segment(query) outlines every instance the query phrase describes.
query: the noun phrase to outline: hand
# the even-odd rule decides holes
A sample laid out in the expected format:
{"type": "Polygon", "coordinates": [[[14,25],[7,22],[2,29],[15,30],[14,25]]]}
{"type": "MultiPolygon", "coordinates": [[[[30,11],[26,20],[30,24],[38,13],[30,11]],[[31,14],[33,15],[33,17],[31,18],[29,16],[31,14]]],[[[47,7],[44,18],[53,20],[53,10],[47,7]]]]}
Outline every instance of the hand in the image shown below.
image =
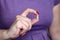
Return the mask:
{"type": "Polygon", "coordinates": [[[32,19],[33,20],[30,19],[32,23],[33,24],[34,24],[39,21],[39,12],[33,9],[27,8],[29,9],[27,9],[20,15],[27,18],[29,18],[26,16],[30,13],[32,13],[36,15],[36,18],[32,19]]]}
{"type": "Polygon", "coordinates": [[[20,27],[20,29],[21,31],[20,31],[20,35],[24,35],[26,32],[29,31],[31,28],[32,27],[32,23],[31,20],[28,18],[27,17],[24,17],[19,15],[17,17],[18,18],[17,26],[20,27]],[[20,25],[20,23],[22,24],[20,25]],[[21,26],[21,27],[20,27],[21,26]]]}
{"type": "Polygon", "coordinates": [[[39,21],[39,16],[37,12],[34,10],[32,9],[28,9],[25,11],[20,15],[17,15],[16,19],[12,25],[11,26],[9,30],[7,30],[7,35],[11,38],[15,38],[19,36],[19,35],[23,35],[28,31],[31,29],[32,25],[39,21]],[[30,13],[28,12],[34,13],[36,16],[36,18],[32,19],[32,20],[27,17],[26,16],[30,13]]]}
{"type": "MultiPolygon", "coordinates": [[[[24,30],[24,28],[23,28],[23,30],[20,32],[20,34],[24,35],[26,32],[29,31],[32,27],[32,25],[39,21],[39,15],[38,15],[38,12],[32,9],[29,9],[29,8],[23,12],[21,15],[18,15],[18,18],[20,16],[20,19],[22,19],[21,22],[23,22],[23,24],[25,24],[26,25],[26,22],[27,22],[28,24],[27,24],[27,27],[25,25],[26,29],[24,30]],[[33,19],[32,20],[28,18],[27,16],[29,13],[32,13],[36,15],[36,18],[33,19]],[[27,21],[24,23],[24,21],[27,21]],[[22,17],[21,16],[22,16],[22,17]]],[[[20,24],[18,23],[18,24],[20,24]]],[[[23,26],[24,27],[24,26],[23,26]]]]}

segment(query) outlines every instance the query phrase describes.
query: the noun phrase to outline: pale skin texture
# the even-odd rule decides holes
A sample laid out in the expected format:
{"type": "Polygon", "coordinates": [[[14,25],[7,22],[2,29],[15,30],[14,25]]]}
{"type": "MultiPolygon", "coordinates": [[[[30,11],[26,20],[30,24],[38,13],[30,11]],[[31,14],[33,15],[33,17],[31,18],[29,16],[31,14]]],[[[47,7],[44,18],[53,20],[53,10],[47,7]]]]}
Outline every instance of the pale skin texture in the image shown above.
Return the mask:
{"type": "Polygon", "coordinates": [[[60,40],[60,4],[59,4],[53,7],[53,19],[50,29],[49,29],[52,40],[60,40]]]}
{"type": "Polygon", "coordinates": [[[36,10],[28,8],[28,9],[25,10],[21,15],[17,15],[16,18],[16,19],[10,27],[10,29],[6,30],[0,30],[0,40],[6,40],[10,38],[15,38],[21,35],[23,36],[27,31],[31,30],[33,24],[34,24],[39,21],[39,16],[37,12],[36,11],[36,10]],[[32,20],[27,17],[26,17],[29,13],[30,12],[36,15],[36,18],[32,19],[32,20]]]}
{"type": "MultiPolygon", "coordinates": [[[[9,30],[0,30],[0,37],[1,39],[5,40],[5,39],[8,39],[8,38],[14,38],[20,35],[24,35],[27,31],[31,29],[31,27],[29,27],[36,23],[36,22],[38,22],[39,19],[38,19],[39,17],[37,16],[36,19],[30,20],[30,19],[26,18],[26,16],[25,13],[29,13],[25,11],[25,12],[23,12],[24,14],[22,14],[22,16],[20,16],[18,14],[17,19],[19,21],[15,22],[12,24],[11,28],[9,30]],[[23,24],[23,22],[20,21],[23,19],[24,23],[26,23],[26,25],[23,24]],[[23,28],[24,29],[22,32],[21,31],[20,28],[23,28]],[[17,24],[22,24],[22,25],[17,25],[17,27],[15,25],[17,23],[17,24]],[[30,23],[30,22],[32,22],[32,21],[35,20],[33,23],[30,23]],[[27,20],[30,20],[30,21],[28,21],[28,23],[26,22],[27,20]],[[16,35],[13,35],[14,34],[17,32],[17,34],[16,35]],[[14,32],[14,30],[16,30],[16,32],[14,32]],[[13,33],[12,34],[10,34],[13,31],[13,33]],[[7,34],[9,34],[10,35],[10,37],[7,34]],[[22,25],[25,25],[22,27],[22,25]],[[27,19],[26,21],[25,19],[27,19]],[[31,25],[29,26],[29,24],[31,25]],[[24,30],[26,30],[25,32],[24,30]],[[7,31],[9,32],[7,33],[7,31]],[[13,35],[12,37],[11,35],[13,35]],[[15,28],[17,28],[15,29],[15,28]],[[17,30],[19,30],[17,31],[17,30]],[[23,17],[23,18],[22,18],[23,17]],[[20,19],[21,18],[21,19],[20,19]],[[29,23],[29,24],[28,24],[29,23]],[[3,35],[4,34],[4,35],[3,35]]],[[[50,33],[52,40],[60,40],[60,21],[59,20],[60,20],[60,4],[57,5],[53,7],[53,20],[51,26],[49,30],[50,31],[50,33]]],[[[33,12],[33,13],[36,13],[36,11],[33,12]]],[[[29,11],[29,9],[27,11],[29,11]]],[[[31,13],[32,11],[30,11],[31,13]]],[[[15,21],[16,21],[16,20],[15,21]]]]}

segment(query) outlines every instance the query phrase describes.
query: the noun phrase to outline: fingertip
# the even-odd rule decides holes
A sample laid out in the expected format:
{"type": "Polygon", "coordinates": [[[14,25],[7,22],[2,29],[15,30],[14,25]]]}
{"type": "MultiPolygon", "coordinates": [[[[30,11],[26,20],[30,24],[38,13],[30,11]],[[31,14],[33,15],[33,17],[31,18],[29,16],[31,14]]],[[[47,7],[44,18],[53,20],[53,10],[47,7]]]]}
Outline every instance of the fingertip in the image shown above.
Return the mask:
{"type": "Polygon", "coordinates": [[[21,15],[17,15],[16,18],[19,18],[20,16],[21,15]]]}

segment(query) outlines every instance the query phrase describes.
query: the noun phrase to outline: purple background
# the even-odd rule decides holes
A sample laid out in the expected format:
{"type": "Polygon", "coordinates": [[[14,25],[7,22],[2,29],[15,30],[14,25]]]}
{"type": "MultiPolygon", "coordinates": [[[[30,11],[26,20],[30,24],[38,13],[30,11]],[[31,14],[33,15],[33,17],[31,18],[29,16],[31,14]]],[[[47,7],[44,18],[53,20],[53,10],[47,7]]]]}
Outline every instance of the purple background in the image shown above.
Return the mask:
{"type": "MultiPolygon", "coordinates": [[[[31,8],[37,10],[39,13],[39,22],[38,22],[35,24],[34,24],[32,29],[33,31],[26,32],[28,33],[24,36],[22,38],[21,36],[16,39],[13,40],[51,40],[48,38],[48,34],[47,30],[44,30],[49,27],[52,21],[53,17],[52,14],[53,16],[52,11],[53,6],[57,4],[58,3],[60,3],[60,0],[0,0],[0,29],[8,29],[11,25],[15,19],[16,15],[20,14],[25,10],[28,8],[31,8]],[[39,30],[38,31],[38,29],[39,29],[39,30]]],[[[31,18],[35,15],[30,14],[29,17],[31,18]]]]}

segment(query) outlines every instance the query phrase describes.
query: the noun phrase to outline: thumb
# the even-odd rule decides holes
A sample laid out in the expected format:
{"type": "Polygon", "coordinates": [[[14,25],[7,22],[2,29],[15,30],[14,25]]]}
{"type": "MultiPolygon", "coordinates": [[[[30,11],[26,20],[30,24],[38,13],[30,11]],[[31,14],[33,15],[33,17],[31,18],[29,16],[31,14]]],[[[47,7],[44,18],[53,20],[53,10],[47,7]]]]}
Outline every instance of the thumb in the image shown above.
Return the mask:
{"type": "Polygon", "coordinates": [[[34,10],[35,9],[32,9],[28,8],[28,9],[24,11],[21,15],[22,16],[28,17],[26,16],[30,13],[32,13],[36,15],[36,18],[34,18],[30,21],[32,21],[32,24],[34,24],[39,21],[39,12],[34,10]]]}
{"type": "Polygon", "coordinates": [[[30,21],[32,21],[32,24],[34,24],[38,22],[39,20],[39,15],[36,15],[36,18],[34,18],[30,21]]]}

